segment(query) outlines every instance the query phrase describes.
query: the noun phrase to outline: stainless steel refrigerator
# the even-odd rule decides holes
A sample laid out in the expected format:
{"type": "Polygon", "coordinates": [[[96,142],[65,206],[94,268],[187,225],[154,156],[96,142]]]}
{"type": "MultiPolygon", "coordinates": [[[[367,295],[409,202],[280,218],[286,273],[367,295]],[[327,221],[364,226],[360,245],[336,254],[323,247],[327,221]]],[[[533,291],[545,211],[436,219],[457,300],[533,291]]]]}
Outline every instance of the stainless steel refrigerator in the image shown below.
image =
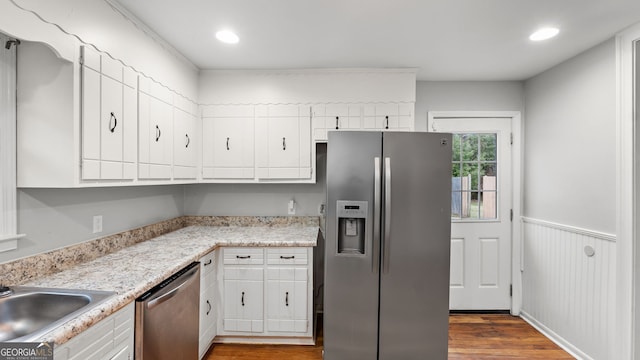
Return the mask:
{"type": "Polygon", "coordinates": [[[354,132],[330,132],[327,145],[327,205],[325,254],[324,341],[324,360],[374,360],[447,359],[450,245],[451,135],[438,133],[354,132]]]}

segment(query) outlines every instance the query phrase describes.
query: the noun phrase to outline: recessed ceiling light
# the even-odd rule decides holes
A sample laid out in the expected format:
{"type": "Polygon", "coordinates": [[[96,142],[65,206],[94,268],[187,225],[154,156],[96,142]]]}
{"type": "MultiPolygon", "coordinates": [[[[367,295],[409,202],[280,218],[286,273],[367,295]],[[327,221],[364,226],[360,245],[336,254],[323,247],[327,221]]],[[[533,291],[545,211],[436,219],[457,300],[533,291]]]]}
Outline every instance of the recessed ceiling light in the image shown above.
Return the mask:
{"type": "Polygon", "coordinates": [[[555,36],[559,33],[559,29],[558,28],[550,27],[545,27],[547,28],[542,28],[536,31],[532,34],[530,35],[529,39],[533,41],[540,41],[549,39],[555,36]]]}
{"type": "Polygon", "coordinates": [[[219,41],[230,44],[235,44],[239,42],[239,37],[233,32],[229,30],[221,30],[216,33],[216,37],[219,41]]]}

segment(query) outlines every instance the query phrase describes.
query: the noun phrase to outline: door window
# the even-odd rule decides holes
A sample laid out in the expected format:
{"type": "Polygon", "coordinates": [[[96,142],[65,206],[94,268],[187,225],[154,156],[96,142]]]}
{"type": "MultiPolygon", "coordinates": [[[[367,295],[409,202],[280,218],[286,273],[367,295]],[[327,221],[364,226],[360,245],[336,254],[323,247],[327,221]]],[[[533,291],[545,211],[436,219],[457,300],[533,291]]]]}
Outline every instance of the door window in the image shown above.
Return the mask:
{"type": "Polygon", "coordinates": [[[496,220],[498,215],[497,200],[498,195],[497,168],[497,133],[454,133],[453,138],[452,181],[451,215],[453,220],[496,220]]]}

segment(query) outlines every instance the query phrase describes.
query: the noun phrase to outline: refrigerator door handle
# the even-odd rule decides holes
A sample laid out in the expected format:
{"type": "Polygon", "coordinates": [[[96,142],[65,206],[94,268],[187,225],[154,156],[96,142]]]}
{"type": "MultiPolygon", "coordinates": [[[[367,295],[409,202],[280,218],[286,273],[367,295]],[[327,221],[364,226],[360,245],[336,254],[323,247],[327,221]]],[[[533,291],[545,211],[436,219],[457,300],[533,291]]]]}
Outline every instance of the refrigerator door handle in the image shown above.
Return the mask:
{"type": "Polygon", "coordinates": [[[381,184],[381,168],[380,157],[374,157],[374,200],[373,209],[374,213],[373,224],[373,233],[372,256],[372,272],[377,273],[379,266],[379,257],[381,233],[381,192],[382,191],[381,184]]]}
{"type": "Polygon", "coordinates": [[[388,274],[389,268],[390,248],[391,220],[391,167],[390,158],[386,156],[385,161],[385,167],[384,171],[385,175],[385,179],[384,188],[385,188],[384,195],[385,198],[384,225],[383,252],[382,256],[383,266],[383,272],[388,274]]]}

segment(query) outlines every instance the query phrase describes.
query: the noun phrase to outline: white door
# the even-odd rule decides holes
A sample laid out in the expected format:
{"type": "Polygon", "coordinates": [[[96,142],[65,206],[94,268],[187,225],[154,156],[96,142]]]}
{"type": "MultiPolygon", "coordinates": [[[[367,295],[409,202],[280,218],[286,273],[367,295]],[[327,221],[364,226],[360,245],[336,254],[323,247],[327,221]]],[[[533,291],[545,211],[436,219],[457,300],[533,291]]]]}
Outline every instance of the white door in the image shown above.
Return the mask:
{"type": "Polygon", "coordinates": [[[429,131],[453,133],[452,186],[452,210],[450,293],[450,310],[506,310],[511,308],[511,212],[512,208],[511,163],[511,118],[433,118],[428,125],[429,131]]]}

